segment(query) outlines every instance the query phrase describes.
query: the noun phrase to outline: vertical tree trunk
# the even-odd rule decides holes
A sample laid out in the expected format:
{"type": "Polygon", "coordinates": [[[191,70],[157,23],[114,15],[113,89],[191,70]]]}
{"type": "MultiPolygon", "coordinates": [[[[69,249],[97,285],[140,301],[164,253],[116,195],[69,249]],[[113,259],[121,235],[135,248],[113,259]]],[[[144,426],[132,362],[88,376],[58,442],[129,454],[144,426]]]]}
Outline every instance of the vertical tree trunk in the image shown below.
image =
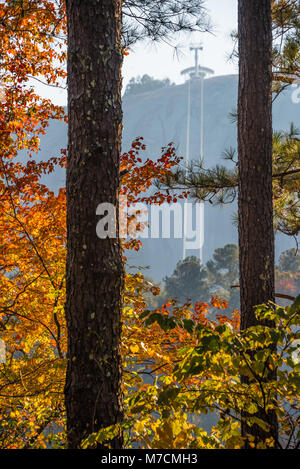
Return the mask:
{"type": "MultiPolygon", "coordinates": [[[[69,139],[67,177],[67,286],[66,315],[68,330],[68,362],[65,392],[66,400],[68,443],[70,448],[78,448],[81,440],[90,433],[121,421],[122,410],[120,342],[121,318],[121,299],[123,284],[123,269],[117,225],[115,238],[100,239],[96,233],[97,216],[96,210],[99,203],[111,203],[118,211],[119,175],[119,164],[122,114],[121,107],[121,0],[67,0],[68,38],[68,91],[69,139]]],[[[113,448],[120,448],[123,440],[120,435],[110,442],[113,448]]]]}
{"type": "MultiPolygon", "coordinates": [[[[272,70],[271,66],[272,52],[272,33],[271,0],[239,0],[238,14],[239,26],[239,77],[238,122],[239,176],[239,201],[238,205],[239,217],[240,294],[241,298],[241,328],[244,329],[257,324],[253,306],[270,301],[274,301],[274,243],[272,193],[272,70]]],[[[248,432],[254,434],[258,439],[263,439],[268,435],[257,427],[249,429],[245,424],[241,431],[244,435],[248,432]]],[[[277,435],[276,415],[260,415],[260,417],[271,422],[273,435],[277,435]]]]}

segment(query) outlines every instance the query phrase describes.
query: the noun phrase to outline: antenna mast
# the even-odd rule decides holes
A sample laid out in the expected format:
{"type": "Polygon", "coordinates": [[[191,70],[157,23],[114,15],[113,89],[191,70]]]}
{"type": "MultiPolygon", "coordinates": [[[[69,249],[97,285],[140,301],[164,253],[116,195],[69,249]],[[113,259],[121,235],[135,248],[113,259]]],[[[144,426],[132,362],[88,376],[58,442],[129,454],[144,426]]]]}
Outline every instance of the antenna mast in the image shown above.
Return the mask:
{"type": "MultiPolygon", "coordinates": [[[[198,53],[203,50],[202,44],[190,45],[190,51],[194,51],[194,67],[190,67],[181,71],[181,75],[188,75],[187,82],[188,91],[187,106],[187,120],[186,143],[186,147],[185,164],[187,171],[190,158],[190,125],[191,103],[191,80],[200,80],[200,137],[199,160],[202,164],[204,159],[203,151],[204,129],[204,79],[206,75],[215,73],[211,69],[199,66],[198,53]]],[[[199,252],[200,264],[203,264],[203,249],[202,242],[204,234],[204,203],[200,202],[197,207],[200,212],[200,227],[197,228],[201,230],[199,252]]],[[[184,204],[184,225],[183,248],[183,259],[187,258],[186,257],[187,226],[188,210],[187,200],[184,204]]]]}

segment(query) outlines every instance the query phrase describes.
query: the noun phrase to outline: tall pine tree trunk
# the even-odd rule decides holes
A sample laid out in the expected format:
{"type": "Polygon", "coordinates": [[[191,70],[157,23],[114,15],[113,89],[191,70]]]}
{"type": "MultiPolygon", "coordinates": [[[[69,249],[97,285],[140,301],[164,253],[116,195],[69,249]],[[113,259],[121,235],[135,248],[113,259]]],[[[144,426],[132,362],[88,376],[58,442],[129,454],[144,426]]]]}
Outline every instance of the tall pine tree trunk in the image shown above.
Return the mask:
{"type": "MultiPolygon", "coordinates": [[[[96,210],[99,203],[110,203],[117,208],[119,189],[119,165],[122,115],[121,106],[121,0],[67,0],[68,38],[68,91],[69,141],[67,175],[67,284],[66,315],[68,331],[68,361],[65,391],[66,401],[68,442],[70,448],[78,448],[81,440],[90,433],[121,421],[122,417],[121,369],[120,348],[121,310],[123,279],[123,269],[118,230],[113,238],[100,239],[96,233],[97,220],[96,210]]],[[[122,440],[121,434],[110,443],[113,448],[121,448],[122,440]]]]}
{"type": "MultiPolygon", "coordinates": [[[[272,35],[271,0],[239,0],[238,14],[239,26],[239,77],[238,122],[239,176],[239,245],[240,267],[241,323],[242,330],[257,324],[253,306],[274,300],[274,242],[272,196],[272,96],[271,92],[272,80],[271,60],[272,56],[272,35]]],[[[269,435],[256,426],[249,428],[245,424],[242,429],[243,436],[249,433],[255,436],[258,442],[269,435]]],[[[258,416],[272,425],[270,432],[276,439],[277,433],[276,417],[272,412],[266,416],[263,412],[258,416]]]]}

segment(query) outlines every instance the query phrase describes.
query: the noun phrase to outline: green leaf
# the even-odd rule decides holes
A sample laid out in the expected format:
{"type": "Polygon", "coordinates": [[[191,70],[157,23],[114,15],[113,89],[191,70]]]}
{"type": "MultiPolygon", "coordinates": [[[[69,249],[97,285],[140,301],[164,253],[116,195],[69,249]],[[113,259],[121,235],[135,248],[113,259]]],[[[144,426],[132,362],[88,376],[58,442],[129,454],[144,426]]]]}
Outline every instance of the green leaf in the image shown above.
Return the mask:
{"type": "Polygon", "coordinates": [[[201,341],[201,345],[203,346],[203,350],[204,352],[209,351],[218,352],[220,349],[220,341],[218,337],[214,335],[210,335],[208,336],[204,336],[201,341]]]}

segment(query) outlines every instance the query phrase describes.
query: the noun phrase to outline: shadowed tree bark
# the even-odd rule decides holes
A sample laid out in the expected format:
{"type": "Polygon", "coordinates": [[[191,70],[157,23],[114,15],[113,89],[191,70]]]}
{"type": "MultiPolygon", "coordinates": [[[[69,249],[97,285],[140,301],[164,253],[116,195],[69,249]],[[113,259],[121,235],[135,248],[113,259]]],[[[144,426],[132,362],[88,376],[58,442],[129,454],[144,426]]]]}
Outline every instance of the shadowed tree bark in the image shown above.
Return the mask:
{"type": "MultiPolygon", "coordinates": [[[[66,315],[68,330],[68,362],[65,392],[66,400],[68,443],[70,448],[78,448],[82,439],[91,433],[122,420],[121,366],[120,351],[121,314],[123,279],[123,268],[118,231],[119,160],[120,153],[122,113],[121,108],[121,69],[122,61],[121,38],[121,0],[67,0],[68,38],[68,91],[69,140],[67,174],[67,284],[66,315]],[[96,214],[97,206],[102,203],[109,203],[116,207],[116,227],[116,233],[104,240],[96,235],[96,226],[99,218],[96,214]]],[[[123,436],[120,434],[110,442],[111,448],[121,448],[123,436]]]]}
{"type": "MultiPolygon", "coordinates": [[[[238,108],[238,140],[239,162],[239,199],[238,203],[239,221],[239,256],[240,276],[241,328],[245,329],[258,323],[254,313],[254,306],[275,299],[274,290],[274,242],[272,196],[272,97],[271,93],[272,77],[272,35],[271,0],[239,0],[238,12],[239,28],[239,85],[238,108]]],[[[257,416],[270,425],[270,431],[266,432],[256,425],[250,428],[244,424],[242,430],[243,435],[252,434],[256,439],[256,443],[271,435],[277,439],[277,423],[275,414],[262,409],[257,416]]]]}

